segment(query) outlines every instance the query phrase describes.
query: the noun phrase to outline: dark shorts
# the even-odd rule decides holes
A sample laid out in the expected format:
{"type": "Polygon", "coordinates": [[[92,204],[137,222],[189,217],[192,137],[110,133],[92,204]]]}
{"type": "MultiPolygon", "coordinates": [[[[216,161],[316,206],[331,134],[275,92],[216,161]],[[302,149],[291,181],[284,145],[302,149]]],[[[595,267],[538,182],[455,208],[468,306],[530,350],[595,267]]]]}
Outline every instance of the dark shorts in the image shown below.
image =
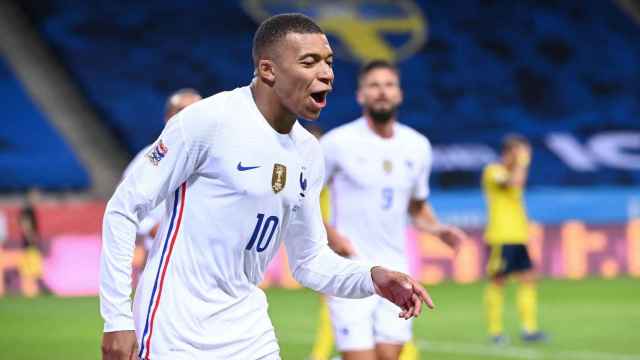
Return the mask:
{"type": "Polygon", "coordinates": [[[506,244],[502,245],[488,245],[489,255],[489,260],[487,266],[487,271],[490,276],[498,276],[507,275],[516,272],[523,272],[532,269],[532,264],[526,245],[522,244],[506,244]]]}

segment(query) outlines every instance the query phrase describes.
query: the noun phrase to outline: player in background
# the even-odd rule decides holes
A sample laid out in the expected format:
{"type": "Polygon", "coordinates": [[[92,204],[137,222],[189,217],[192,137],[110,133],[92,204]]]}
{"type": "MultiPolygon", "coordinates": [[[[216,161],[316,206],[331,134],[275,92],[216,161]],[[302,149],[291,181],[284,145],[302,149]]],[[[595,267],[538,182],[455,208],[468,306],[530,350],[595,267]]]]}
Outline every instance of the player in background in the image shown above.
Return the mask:
{"type": "Polygon", "coordinates": [[[520,283],[517,292],[517,305],[522,327],[522,341],[545,341],[545,334],[538,329],[537,316],[537,295],[536,278],[527,248],[528,236],[528,222],[523,195],[531,158],[531,147],[524,137],[517,135],[510,135],[503,140],[501,162],[486,165],[482,177],[482,186],[488,209],[488,221],[485,234],[490,253],[487,269],[490,281],[485,290],[485,303],[488,325],[488,331],[492,342],[499,345],[508,343],[508,338],[504,333],[502,320],[505,282],[510,275],[514,275],[520,283]]]}
{"type": "Polygon", "coordinates": [[[325,33],[309,18],[300,14],[283,14],[266,19],[255,32],[253,45],[254,78],[250,85],[217,94],[185,108],[169,122],[143,162],[129,173],[118,186],[105,211],[101,260],[100,301],[101,314],[105,322],[102,346],[103,358],[110,359],[280,359],[275,332],[267,312],[266,296],[258,286],[269,263],[284,240],[292,275],[303,285],[327,294],[357,298],[379,294],[401,307],[398,316],[409,319],[420,314],[423,301],[432,308],[433,304],[425,289],[407,274],[342,258],[329,249],[320,212],[319,197],[324,177],[322,150],[316,139],[298,123],[297,118],[318,119],[334,80],[332,65],[333,54],[325,33]],[[154,244],[131,305],[131,264],[137,226],[147,213],[166,198],[167,202],[164,220],[159,232],[163,235],[154,244]]]}
{"type": "MultiPolygon", "coordinates": [[[[308,360],[329,360],[334,349],[335,344],[329,307],[324,296],[320,296],[320,306],[317,329],[312,349],[308,360]]],[[[331,206],[330,191],[328,186],[324,186],[320,196],[320,204],[323,221],[327,224],[331,218],[331,206]]],[[[399,360],[419,360],[419,352],[413,340],[404,344],[399,360]]],[[[323,130],[315,124],[304,125],[316,138],[320,139],[323,134],[323,130]]],[[[350,243],[346,242],[342,245],[347,247],[347,249],[340,251],[344,254],[353,253],[350,243]]]]}
{"type": "MultiPolygon", "coordinates": [[[[164,124],[166,125],[172,117],[188,106],[202,99],[202,97],[197,90],[190,88],[182,88],[172,93],[167,99],[165,105],[164,124]]],[[[165,210],[164,202],[162,202],[147,214],[147,215],[140,223],[137,230],[137,235],[141,239],[145,252],[150,250],[158,228],[162,220],[165,210]]],[[[144,160],[149,152],[152,151],[153,143],[140,151],[129,164],[123,173],[123,178],[127,176],[132,170],[134,165],[144,160]]]]}
{"type": "MultiPolygon", "coordinates": [[[[364,65],[358,79],[357,100],[363,110],[362,116],[325,134],[320,141],[325,155],[326,179],[331,191],[332,219],[326,225],[330,245],[338,254],[351,258],[379,263],[398,271],[407,272],[409,268],[406,250],[406,229],[409,218],[418,230],[431,233],[453,247],[467,236],[458,228],[442,224],[437,219],[427,199],[429,192],[428,182],[431,165],[431,147],[427,138],[409,127],[398,122],[397,110],[403,99],[398,69],[388,61],[376,60],[364,65]]],[[[398,359],[404,344],[412,339],[412,322],[397,317],[397,307],[378,296],[362,299],[345,299],[331,296],[328,300],[337,347],[344,360],[398,359]]]]}

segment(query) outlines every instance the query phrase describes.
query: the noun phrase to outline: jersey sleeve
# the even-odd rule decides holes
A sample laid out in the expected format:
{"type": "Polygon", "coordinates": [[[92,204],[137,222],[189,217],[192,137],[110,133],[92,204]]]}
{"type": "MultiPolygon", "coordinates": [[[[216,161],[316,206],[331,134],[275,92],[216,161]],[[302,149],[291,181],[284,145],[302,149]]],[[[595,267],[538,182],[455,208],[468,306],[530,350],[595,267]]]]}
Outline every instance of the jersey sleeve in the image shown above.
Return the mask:
{"type": "Polygon", "coordinates": [[[411,198],[419,200],[426,200],[430,192],[429,184],[429,180],[431,171],[432,163],[432,150],[429,141],[425,138],[423,143],[421,144],[420,148],[424,155],[420,164],[418,175],[415,179],[412,189],[412,193],[411,198]]]}
{"type": "Polygon", "coordinates": [[[117,187],[106,208],[103,220],[102,245],[100,269],[100,311],[104,321],[104,331],[133,330],[134,326],[131,305],[132,279],[131,275],[136,233],[142,219],[195,172],[207,154],[208,146],[200,138],[203,133],[202,125],[197,125],[197,115],[187,109],[170,121],[158,139],[151,147],[143,160],[135,164],[117,187]]]}
{"type": "MultiPolygon", "coordinates": [[[[296,280],[304,286],[323,293],[340,297],[357,298],[367,297],[374,294],[374,287],[370,272],[371,266],[341,257],[331,250],[327,243],[327,236],[322,220],[319,198],[322,187],[324,176],[322,162],[318,161],[317,171],[310,180],[310,186],[303,203],[296,211],[285,238],[285,243],[291,272],[296,280]]],[[[320,159],[321,154],[317,154],[320,159]]]]}

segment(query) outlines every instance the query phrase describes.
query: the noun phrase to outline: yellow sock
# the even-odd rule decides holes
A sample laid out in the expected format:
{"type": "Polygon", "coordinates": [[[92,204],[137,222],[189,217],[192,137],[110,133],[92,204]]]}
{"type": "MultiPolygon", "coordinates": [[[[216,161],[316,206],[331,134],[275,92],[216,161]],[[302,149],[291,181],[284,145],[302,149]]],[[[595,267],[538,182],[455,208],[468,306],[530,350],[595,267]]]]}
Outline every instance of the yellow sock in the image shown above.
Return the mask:
{"type": "Polygon", "coordinates": [[[419,351],[416,345],[414,340],[413,339],[408,342],[404,344],[403,348],[400,355],[399,360],[418,360],[419,358],[419,351]]]}
{"type": "Polygon", "coordinates": [[[526,283],[524,284],[520,284],[517,293],[517,305],[522,326],[524,331],[528,333],[533,333],[538,331],[537,316],[537,287],[533,284],[526,283]]]}
{"type": "Polygon", "coordinates": [[[314,344],[311,355],[311,359],[316,360],[328,360],[333,350],[334,342],[329,309],[326,301],[323,296],[321,300],[320,316],[314,344]]]}
{"type": "Polygon", "coordinates": [[[489,282],[485,290],[485,303],[488,326],[488,331],[491,336],[501,335],[503,332],[503,324],[502,319],[504,298],[503,287],[489,282]]]}

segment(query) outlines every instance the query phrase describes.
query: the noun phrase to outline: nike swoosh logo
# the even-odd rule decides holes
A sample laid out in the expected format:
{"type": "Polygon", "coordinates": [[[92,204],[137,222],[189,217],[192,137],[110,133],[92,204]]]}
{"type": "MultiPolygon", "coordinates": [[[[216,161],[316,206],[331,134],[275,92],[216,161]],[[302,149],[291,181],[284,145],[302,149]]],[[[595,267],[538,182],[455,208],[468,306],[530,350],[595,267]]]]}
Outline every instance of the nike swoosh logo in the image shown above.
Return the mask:
{"type": "Polygon", "coordinates": [[[255,169],[261,167],[259,166],[242,166],[240,161],[237,166],[237,170],[240,171],[245,171],[255,169]]]}

